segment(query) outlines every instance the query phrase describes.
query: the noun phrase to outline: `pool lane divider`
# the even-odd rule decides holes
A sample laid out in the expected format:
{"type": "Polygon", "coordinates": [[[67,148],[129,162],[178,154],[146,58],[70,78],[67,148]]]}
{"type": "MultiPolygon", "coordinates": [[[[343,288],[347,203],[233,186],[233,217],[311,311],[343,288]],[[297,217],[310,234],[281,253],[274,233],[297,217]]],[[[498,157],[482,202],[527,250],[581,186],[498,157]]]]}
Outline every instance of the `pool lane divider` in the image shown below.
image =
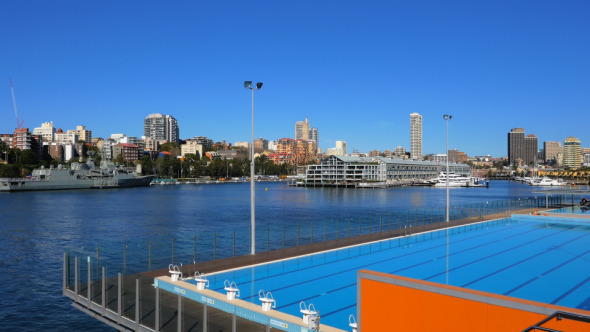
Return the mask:
{"type": "MultiPolygon", "coordinates": [[[[230,301],[226,299],[226,294],[222,294],[208,289],[198,290],[196,285],[183,281],[179,281],[173,282],[169,276],[162,276],[154,279],[154,286],[171,293],[178,294],[185,298],[225,312],[230,314],[234,314],[239,317],[264,325],[268,325],[273,328],[289,332],[314,332],[302,323],[302,318],[287,314],[276,310],[262,311],[261,306],[244,300],[236,299],[230,301]]],[[[329,332],[346,332],[346,331],[325,325],[320,325],[320,331],[329,332]]]]}

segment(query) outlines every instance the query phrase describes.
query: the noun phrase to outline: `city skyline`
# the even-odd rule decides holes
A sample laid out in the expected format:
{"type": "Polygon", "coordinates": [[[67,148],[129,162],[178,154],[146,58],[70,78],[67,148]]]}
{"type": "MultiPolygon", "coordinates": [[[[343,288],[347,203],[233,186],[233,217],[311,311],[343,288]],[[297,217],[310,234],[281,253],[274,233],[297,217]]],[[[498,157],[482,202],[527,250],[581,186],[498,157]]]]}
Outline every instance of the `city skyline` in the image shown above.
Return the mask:
{"type": "Polygon", "coordinates": [[[423,154],[444,153],[445,128],[443,114],[454,115],[449,125],[449,147],[474,155],[506,156],[506,131],[521,126],[543,141],[563,141],[570,136],[577,137],[585,147],[590,140],[584,121],[568,121],[571,117],[586,113],[590,104],[589,87],[589,22],[584,18],[590,4],[577,2],[492,3],[438,2],[391,3],[378,1],[370,3],[342,2],[336,4],[304,2],[292,4],[270,2],[224,4],[179,2],[172,5],[107,1],[99,3],[66,2],[58,5],[37,0],[4,4],[1,24],[5,31],[0,71],[0,133],[12,133],[16,127],[9,78],[13,80],[19,118],[31,130],[50,120],[65,130],[84,124],[95,136],[106,137],[113,133],[142,136],[144,116],[154,113],[171,114],[178,120],[182,140],[199,135],[230,142],[247,141],[250,134],[250,95],[241,87],[245,78],[266,83],[256,97],[255,136],[274,140],[291,135],[293,123],[309,116],[320,131],[319,148],[333,148],[337,140],[346,141],[350,151],[392,150],[399,145],[410,151],[407,115],[416,112],[423,116],[423,154]]]}

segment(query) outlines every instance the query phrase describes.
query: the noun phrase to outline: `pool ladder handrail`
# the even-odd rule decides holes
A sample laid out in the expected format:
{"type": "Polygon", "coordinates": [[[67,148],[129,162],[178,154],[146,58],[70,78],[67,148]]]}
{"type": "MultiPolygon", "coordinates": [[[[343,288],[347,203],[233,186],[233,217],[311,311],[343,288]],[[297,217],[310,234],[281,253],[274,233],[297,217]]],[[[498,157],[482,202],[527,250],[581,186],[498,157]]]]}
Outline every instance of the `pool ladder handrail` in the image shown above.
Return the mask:
{"type": "Polygon", "coordinates": [[[353,314],[352,313],[349,317],[349,326],[352,327],[352,331],[355,332],[357,331],[357,323],[355,318],[353,314]]]}
{"type": "Polygon", "coordinates": [[[270,291],[265,294],[264,290],[262,288],[259,292],[259,299],[262,303],[263,309],[263,311],[269,311],[264,309],[276,308],[276,302],[272,295],[270,291]]]}
{"type": "Polygon", "coordinates": [[[300,311],[303,315],[302,320],[303,318],[303,323],[307,325],[308,325],[311,317],[315,318],[318,316],[318,312],[315,308],[314,304],[310,303],[308,307],[305,302],[306,301],[301,301],[300,304],[300,311]]]}
{"type": "Polygon", "coordinates": [[[169,272],[171,275],[171,281],[177,281],[181,279],[182,278],[182,274],[181,270],[178,265],[169,264],[169,272]]]}
{"type": "Polygon", "coordinates": [[[197,283],[197,289],[201,290],[205,288],[206,286],[208,289],[209,285],[209,281],[206,276],[205,273],[199,273],[199,271],[195,271],[194,276],[194,278],[197,283]]]}
{"type": "Polygon", "coordinates": [[[229,282],[229,280],[225,280],[224,283],[224,288],[228,293],[230,292],[234,292],[236,293],[235,297],[240,297],[240,291],[235,281],[229,282]]]}

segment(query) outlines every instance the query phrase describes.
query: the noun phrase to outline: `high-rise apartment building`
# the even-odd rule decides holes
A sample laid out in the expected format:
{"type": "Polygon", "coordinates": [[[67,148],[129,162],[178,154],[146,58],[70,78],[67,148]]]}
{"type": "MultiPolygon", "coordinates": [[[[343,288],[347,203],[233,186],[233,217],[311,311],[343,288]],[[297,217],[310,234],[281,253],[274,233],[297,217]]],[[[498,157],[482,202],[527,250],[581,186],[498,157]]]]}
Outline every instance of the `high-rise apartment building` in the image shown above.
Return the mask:
{"type": "Polygon", "coordinates": [[[565,140],[564,147],[564,167],[572,169],[576,169],[580,167],[582,163],[581,144],[580,140],[575,137],[571,136],[565,140]]]}
{"type": "Polygon", "coordinates": [[[309,129],[309,140],[313,141],[315,144],[315,146],[319,148],[318,144],[319,142],[319,133],[317,128],[314,127],[309,129]]]}
{"type": "Polygon", "coordinates": [[[530,134],[525,137],[525,130],[522,128],[513,128],[508,134],[508,157],[510,165],[534,165],[538,152],[538,138],[534,135],[530,134]]]}
{"type": "Polygon", "coordinates": [[[422,159],[422,116],[417,113],[410,114],[411,126],[410,130],[411,146],[411,159],[422,159]]]}
{"type": "Polygon", "coordinates": [[[308,140],[310,139],[309,135],[310,131],[310,128],[308,118],[305,118],[305,120],[296,122],[295,127],[295,139],[308,140]]]}
{"type": "Polygon", "coordinates": [[[545,163],[556,161],[557,155],[559,152],[563,152],[562,143],[560,142],[556,142],[546,141],[543,143],[544,151],[544,159],[545,163]]]}
{"type": "Polygon", "coordinates": [[[530,134],[525,137],[525,152],[524,161],[526,165],[535,165],[537,161],[538,155],[538,139],[534,134],[530,134]]]}
{"type": "Polygon", "coordinates": [[[157,114],[151,114],[145,118],[144,123],[144,137],[150,137],[155,140],[159,141],[178,142],[179,138],[179,128],[177,120],[173,116],[156,113],[157,114]]]}

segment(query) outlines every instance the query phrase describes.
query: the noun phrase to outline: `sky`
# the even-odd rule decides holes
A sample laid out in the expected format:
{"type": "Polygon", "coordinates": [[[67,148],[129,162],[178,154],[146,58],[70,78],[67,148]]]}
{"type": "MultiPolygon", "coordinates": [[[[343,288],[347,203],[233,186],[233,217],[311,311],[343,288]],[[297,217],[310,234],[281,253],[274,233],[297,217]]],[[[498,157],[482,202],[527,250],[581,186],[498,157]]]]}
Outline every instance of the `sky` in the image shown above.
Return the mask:
{"type": "Polygon", "coordinates": [[[243,87],[244,80],[265,83],[262,89],[255,92],[255,136],[271,140],[294,136],[295,122],[308,118],[311,126],[319,129],[319,148],[335,147],[335,140],[347,141],[348,151],[392,150],[399,145],[410,151],[410,114],[416,112],[423,116],[423,153],[445,153],[446,125],[442,114],[454,115],[449,124],[449,147],[474,155],[507,156],[507,133],[517,126],[538,137],[541,149],[543,141],[563,141],[571,135],[580,139],[584,148],[590,146],[590,1],[347,1],[265,1],[113,1],[33,1],[2,1],[0,10],[0,133],[12,133],[17,126],[9,80],[13,80],[18,116],[30,130],[50,121],[65,131],[81,124],[93,131],[93,137],[107,137],[114,133],[142,137],[144,118],[153,113],[172,114],[179,122],[181,139],[204,135],[216,141],[238,142],[251,140],[251,92],[243,87]]]}

